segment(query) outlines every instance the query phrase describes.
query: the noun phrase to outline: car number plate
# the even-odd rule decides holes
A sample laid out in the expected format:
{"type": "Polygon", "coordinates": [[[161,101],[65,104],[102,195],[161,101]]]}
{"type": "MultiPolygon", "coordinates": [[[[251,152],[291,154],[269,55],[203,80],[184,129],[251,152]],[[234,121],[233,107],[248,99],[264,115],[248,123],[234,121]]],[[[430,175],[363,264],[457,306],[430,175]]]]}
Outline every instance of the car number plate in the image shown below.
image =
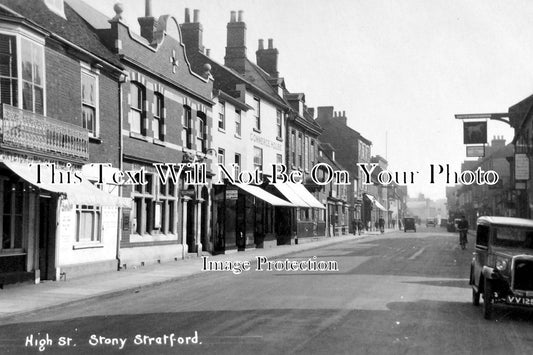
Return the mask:
{"type": "Polygon", "coordinates": [[[507,297],[507,303],[512,304],[520,305],[533,306],[533,298],[528,297],[508,296],[507,297]]]}

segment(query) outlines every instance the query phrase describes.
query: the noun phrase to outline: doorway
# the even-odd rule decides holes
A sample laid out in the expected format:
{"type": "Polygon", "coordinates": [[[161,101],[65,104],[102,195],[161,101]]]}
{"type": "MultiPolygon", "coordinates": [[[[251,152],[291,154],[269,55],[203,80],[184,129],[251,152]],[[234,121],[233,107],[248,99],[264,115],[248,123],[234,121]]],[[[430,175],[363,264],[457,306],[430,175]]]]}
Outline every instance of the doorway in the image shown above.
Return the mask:
{"type": "Polygon", "coordinates": [[[55,203],[51,197],[41,195],[39,199],[39,260],[40,280],[55,280],[55,220],[56,222],[55,203]]]}
{"type": "Polygon", "coordinates": [[[186,232],[187,234],[186,239],[188,247],[188,253],[197,253],[197,246],[195,240],[195,209],[196,205],[194,201],[190,200],[187,204],[187,225],[186,232]]]}

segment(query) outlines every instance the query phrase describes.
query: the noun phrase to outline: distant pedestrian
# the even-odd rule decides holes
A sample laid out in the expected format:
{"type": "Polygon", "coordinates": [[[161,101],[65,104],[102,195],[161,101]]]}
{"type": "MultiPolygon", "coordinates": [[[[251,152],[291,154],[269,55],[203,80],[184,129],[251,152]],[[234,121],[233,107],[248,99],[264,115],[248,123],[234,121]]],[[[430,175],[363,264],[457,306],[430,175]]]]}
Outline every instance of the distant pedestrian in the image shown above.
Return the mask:
{"type": "Polygon", "coordinates": [[[379,224],[377,220],[376,220],[374,224],[376,232],[378,230],[379,224]]]}
{"type": "Polygon", "coordinates": [[[378,223],[379,225],[379,229],[381,233],[384,233],[385,225],[385,220],[382,218],[380,218],[378,223]]]}

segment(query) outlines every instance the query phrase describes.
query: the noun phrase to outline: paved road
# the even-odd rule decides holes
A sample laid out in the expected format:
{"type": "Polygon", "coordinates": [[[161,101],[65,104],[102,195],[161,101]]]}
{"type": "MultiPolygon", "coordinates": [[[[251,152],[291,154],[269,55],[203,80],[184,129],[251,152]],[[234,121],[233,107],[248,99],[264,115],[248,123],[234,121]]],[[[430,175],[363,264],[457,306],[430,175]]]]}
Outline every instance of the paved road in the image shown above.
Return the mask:
{"type": "Polygon", "coordinates": [[[61,310],[45,311],[18,317],[9,324],[0,327],[0,353],[39,353],[38,348],[29,346],[31,340],[44,339],[47,333],[53,344],[43,344],[44,353],[90,353],[154,354],[158,353],[237,354],[460,354],[533,354],[533,312],[521,312],[500,308],[492,321],[483,320],[481,309],[471,305],[468,278],[471,250],[459,250],[456,236],[431,227],[415,233],[393,233],[297,253],[280,259],[331,261],[338,262],[338,271],[262,271],[246,271],[237,276],[231,272],[206,272],[194,277],[115,297],[68,306],[61,310]],[[70,346],[58,346],[59,337],[72,338],[70,346]],[[105,344],[93,346],[98,340],[105,344]]]}

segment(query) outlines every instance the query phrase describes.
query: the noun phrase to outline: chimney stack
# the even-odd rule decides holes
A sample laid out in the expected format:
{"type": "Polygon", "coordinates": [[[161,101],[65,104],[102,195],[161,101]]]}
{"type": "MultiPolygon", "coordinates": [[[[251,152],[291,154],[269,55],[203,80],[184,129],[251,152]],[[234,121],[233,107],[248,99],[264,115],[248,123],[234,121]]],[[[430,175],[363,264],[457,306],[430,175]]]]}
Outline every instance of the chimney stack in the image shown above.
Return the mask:
{"type": "Polygon", "coordinates": [[[156,28],[156,23],[155,19],[152,15],[151,0],[145,0],[145,17],[139,17],[138,20],[140,27],[141,36],[146,39],[150,43],[152,43],[154,37],[154,33],[156,28]]]}
{"type": "Polygon", "coordinates": [[[246,54],[246,25],[243,21],[243,11],[238,11],[238,18],[236,19],[236,11],[231,11],[230,21],[227,25],[227,40],[226,51],[224,59],[225,66],[233,69],[239,73],[244,74],[245,70],[246,54]]]}
{"type": "Polygon", "coordinates": [[[334,107],[332,106],[328,106],[320,107],[321,106],[317,107],[317,120],[327,121],[332,119],[334,114],[334,107]]]}
{"type": "Polygon", "coordinates": [[[260,40],[258,49],[256,52],[256,59],[257,65],[267,72],[271,77],[277,78],[279,77],[279,73],[277,69],[278,55],[278,51],[273,45],[273,39],[269,38],[268,41],[268,48],[264,50],[263,40],[260,40]]]}
{"type": "Polygon", "coordinates": [[[204,53],[203,38],[203,28],[199,20],[199,10],[194,8],[193,13],[193,22],[190,22],[190,11],[187,7],[185,10],[185,21],[180,26],[182,34],[182,40],[186,48],[188,54],[194,54],[198,52],[204,53]]]}

